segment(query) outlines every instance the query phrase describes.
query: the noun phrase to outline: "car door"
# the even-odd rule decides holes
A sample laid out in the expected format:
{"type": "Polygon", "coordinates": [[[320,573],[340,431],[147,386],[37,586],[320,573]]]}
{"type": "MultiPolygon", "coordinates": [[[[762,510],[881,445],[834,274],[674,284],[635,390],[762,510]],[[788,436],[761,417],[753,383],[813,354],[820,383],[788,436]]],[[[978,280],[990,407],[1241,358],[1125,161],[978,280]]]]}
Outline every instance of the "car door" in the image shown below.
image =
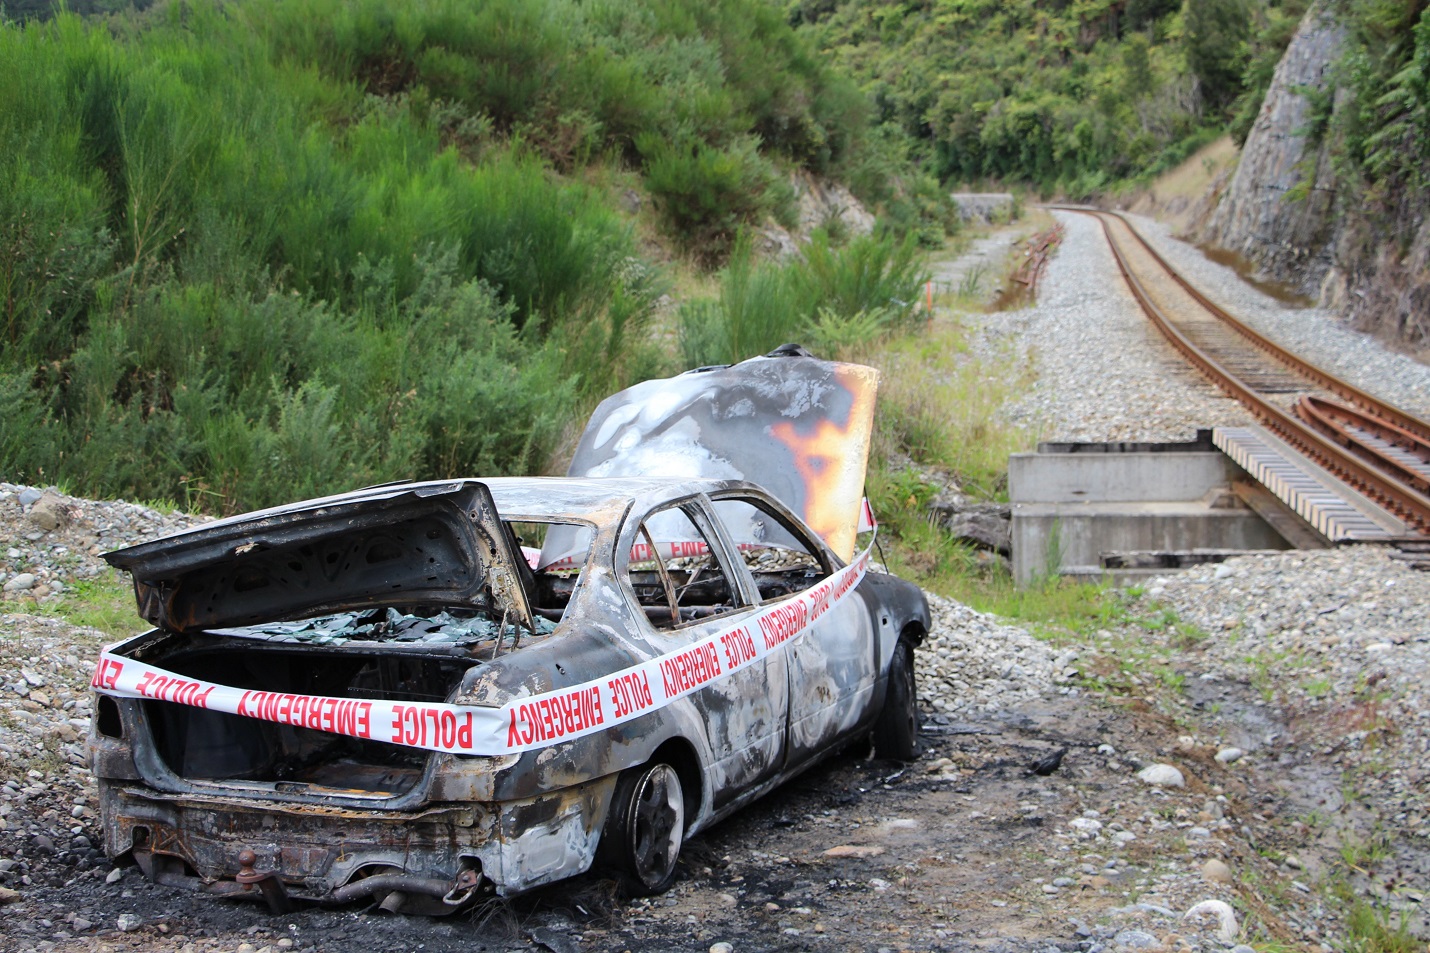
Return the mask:
{"type": "Polygon", "coordinates": [[[667,694],[683,693],[698,685],[689,696],[699,711],[716,761],[711,767],[713,806],[718,810],[724,803],[783,769],[788,683],[782,660],[756,656],[752,618],[757,612],[747,579],[731,562],[735,557],[725,547],[698,498],[654,511],[640,522],[631,547],[626,572],[629,590],[655,631],[652,641],[661,657],[660,672],[667,694]]]}
{"type": "Polygon", "coordinates": [[[782,643],[770,656],[773,663],[783,665],[788,683],[787,765],[797,765],[847,738],[866,716],[875,686],[877,667],[874,625],[864,601],[852,589],[817,614],[777,611],[799,600],[803,594],[829,579],[838,568],[832,555],[804,527],[777,506],[757,496],[736,494],[718,496],[712,503],[717,518],[733,538],[753,576],[762,606],[772,617],[769,641],[782,643]],[[786,617],[805,624],[785,627],[777,621],[786,617]]]}

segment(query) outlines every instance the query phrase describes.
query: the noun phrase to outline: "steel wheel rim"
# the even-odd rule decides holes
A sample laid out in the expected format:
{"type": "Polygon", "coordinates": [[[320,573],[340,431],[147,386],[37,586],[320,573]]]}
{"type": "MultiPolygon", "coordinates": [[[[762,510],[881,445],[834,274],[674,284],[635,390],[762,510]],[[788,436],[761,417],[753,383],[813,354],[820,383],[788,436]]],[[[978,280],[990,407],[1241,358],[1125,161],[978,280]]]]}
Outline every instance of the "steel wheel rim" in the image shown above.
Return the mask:
{"type": "Polygon", "coordinates": [[[669,765],[662,764],[653,768],[643,776],[634,793],[631,814],[631,843],[634,866],[642,881],[648,885],[660,884],[674,869],[683,837],[684,802],[679,776],[669,765]]]}

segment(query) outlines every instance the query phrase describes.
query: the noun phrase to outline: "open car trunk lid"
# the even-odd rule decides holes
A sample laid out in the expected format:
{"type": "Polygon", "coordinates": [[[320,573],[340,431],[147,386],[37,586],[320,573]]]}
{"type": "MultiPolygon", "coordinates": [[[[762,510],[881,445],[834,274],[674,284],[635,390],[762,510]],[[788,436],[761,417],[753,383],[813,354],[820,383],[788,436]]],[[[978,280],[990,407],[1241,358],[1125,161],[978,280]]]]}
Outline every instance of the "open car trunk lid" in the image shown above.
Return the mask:
{"type": "Polygon", "coordinates": [[[153,625],[170,632],[187,633],[391,605],[486,609],[530,630],[533,626],[530,607],[523,589],[515,544],[503,527],[487,486],[465,479],[447,483],[386,486],[262,511],[212,523],[180,534],[105,554],[106,562],[132,574],[140,614],[153,625]]]}

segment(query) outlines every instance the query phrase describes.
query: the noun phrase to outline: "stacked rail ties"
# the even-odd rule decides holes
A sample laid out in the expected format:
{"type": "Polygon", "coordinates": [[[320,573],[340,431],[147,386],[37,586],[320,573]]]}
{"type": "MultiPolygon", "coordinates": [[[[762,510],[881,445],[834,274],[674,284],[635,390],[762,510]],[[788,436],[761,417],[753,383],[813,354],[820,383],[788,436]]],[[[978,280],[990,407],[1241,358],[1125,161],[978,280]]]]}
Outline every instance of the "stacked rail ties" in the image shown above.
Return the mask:
{"type": "Polygon", "coordinates": [[[1254,415],[1263,427],[1224,427],[1212,432],[1215,444],[1329,542],[1376,541],[1399,543],[1418,551],[1430,538],[1430,425],[1330,374],[1257,333],[1196,290],[1119,214],[1074,207],[1063,208],[1097,217],[1133,295],[1156,326],[1179,352],[1254,415]]]}

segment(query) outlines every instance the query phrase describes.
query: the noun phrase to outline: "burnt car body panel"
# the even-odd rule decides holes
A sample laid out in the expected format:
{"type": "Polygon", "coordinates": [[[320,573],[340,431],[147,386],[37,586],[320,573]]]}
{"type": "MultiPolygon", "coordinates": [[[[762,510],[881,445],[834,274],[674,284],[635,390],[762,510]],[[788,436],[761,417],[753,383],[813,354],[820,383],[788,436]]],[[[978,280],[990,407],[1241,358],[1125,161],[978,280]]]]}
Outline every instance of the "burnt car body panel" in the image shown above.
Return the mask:
{"type": "Polygon", "coordinates": [[[510,711],[510,739],[525,742],[550,727],[551,710],[524,703],[604,679],[599,702],[626,719],[504,753],[456,753],[200,708],[166,696],[101,696],[88,747],[100,785],[106,850],[115,858],[134,858],[156,880],[224,895],[338,902],[371,896],[410,912],[441,913],[470,901],[480,883],[508,895],[583,872],[594,862],[620,772],[661,758],[682,775],[689,837],[870,729],[883,704],[890,661],[900,639],[919,640],[930,622],[918,588],[873,571],[788,630],[779,628],[782,612],[807,604],[823,582],[857,579],[852,568],[777,498],[750,482],[668,477],[512,478],[384,486],[229,519],[106,557],[134,573],[139,605],[159,627],[109,651],[179,678],[277,697],[301,696],[510,711]],[[693,687],[666,687],[668,702],[651,706],[634,673],[654,661],[678,684],[687,661],[724,633],[758,638],[764,626],[766,650],[693,687]],[[522,559],[515,529],[539,524],[562,560],[522,559]]]}

